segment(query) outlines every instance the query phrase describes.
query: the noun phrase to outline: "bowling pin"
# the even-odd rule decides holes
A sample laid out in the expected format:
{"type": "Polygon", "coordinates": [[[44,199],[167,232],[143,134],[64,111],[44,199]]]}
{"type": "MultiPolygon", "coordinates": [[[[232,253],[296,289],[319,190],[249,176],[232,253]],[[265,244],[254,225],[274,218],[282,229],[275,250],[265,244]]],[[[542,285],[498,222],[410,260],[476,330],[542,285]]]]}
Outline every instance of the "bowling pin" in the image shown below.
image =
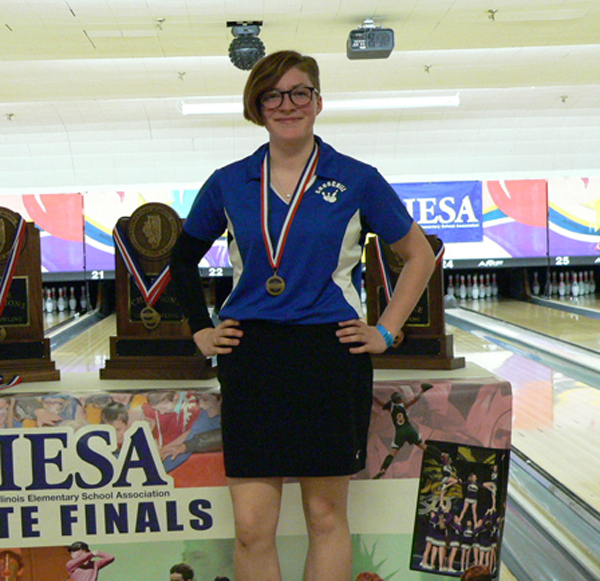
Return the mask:
{"type": "Polygon", "coordinates": [[[588,272],[584,271],[581,275],[583,279],[582,285],[583,289],[583,290],[582,294],[585,295],[589,294],[589,285],[588,272]]]}
{"type": "Polygon", "coordinates": [[[477,282],[477,274],[473,275],[473,282],[471,286],[471,297],[474,301],[475,300],[479,299],[479,286],[477,282]]]}
{"type": "Polygon", "coordinates": [[[70,288],[69,305],[70,312],[71,311],[75,311],[77,308],[77,300],[75,296],[75,289],[72,285],[70,288]]]}
{"type": "Polygon", "coordinates": [[[465,284],[465,279],[464,275],[461,275],[460,278],[459,294],[460,298],[464,300],[465,299],[467,298],[467,288],[465,284]]]}
{"type": "Polygon", "coordinates": [[[59,287],[58,291],[57,308],[58,312],[62,312],[65,310],[66,306],[63,287],[59,287]]]}
{"type": "Polygon", "coordinates": [[[580,295],[579,291],[580,289],[578,279],[578,274],[575,272],[573,272],[573,280],[571,288],[572,296],[576,297],[580,295]]]}
{"type": "Polygon", "coordinates": [[[46,294],[45,309],[46,313],[52,313],[52,300],[50,287],[46,289],[46,294]]]}
{"type": "Polygon", "coordinates": [[[448,296],[453,297],[455,296],[455,290],[453,282],[453,277],[454,276],[450,275],[448,284],[447,293],[448,296]]]}
{"type": "Polygon", "coordinates": [[[85,286],[81,286],[80,301],[80,306],[83,312],[87,310],[87,298],[85,290],[85,286]]]}
{"type": "Polygon", "coordinates": [[[534,271],[534,277],[532,289],[533,294],[537,296],[538,295],[540,294],[540,285],[537,271],[534,271]]]}
{"type": "Polygon", "coordinates": [[[560,271],[558,289],[558,293],[560,297],[564,297],[566,293],[566,287],[564,279],[564,273],[560,271]]]}

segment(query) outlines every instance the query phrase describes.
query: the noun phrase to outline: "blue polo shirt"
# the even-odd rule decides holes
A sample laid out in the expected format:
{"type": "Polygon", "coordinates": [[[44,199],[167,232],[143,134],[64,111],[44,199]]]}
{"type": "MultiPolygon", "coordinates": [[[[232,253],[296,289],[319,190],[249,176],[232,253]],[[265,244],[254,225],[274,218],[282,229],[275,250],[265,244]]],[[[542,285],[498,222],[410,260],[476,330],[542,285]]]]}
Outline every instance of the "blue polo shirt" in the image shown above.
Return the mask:
{"type": "MultiPolygon", "coordinates": [[[[360,297],[361,259],[366,233],[373,232],[389,245],[407,235],[413,221],[396,193],[375,168],[339,153],[316,136],[320,152],[314,180],[305,193],[291,225],[277,274],[285,280],[285,290],[279,296],[270,296],[264,285],[273,273],[263,239],[261,227],[261,166],[269,144],[264,145],[250,156],[214,172],[201,189],[184,224],[185,231],[196,238],[206,241],[213,241],[228,230],[230,261],[233,268],[233,289],[220,311],[220,319],[232,318],[239,320],[256,319],[298,324],[333,323],[363,316],[360,297]]],[[[269,228],[275,247],[289,207],[273,192],[269,193],[269,228]]]]}

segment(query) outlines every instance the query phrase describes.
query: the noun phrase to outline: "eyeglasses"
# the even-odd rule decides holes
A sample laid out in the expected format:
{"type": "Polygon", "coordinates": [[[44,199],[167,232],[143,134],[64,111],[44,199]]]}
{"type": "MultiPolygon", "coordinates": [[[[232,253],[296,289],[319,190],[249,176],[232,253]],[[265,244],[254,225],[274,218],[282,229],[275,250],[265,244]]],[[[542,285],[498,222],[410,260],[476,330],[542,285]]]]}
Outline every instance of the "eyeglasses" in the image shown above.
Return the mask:
{"type": "Polygon", "coordinates": [[[318,94],[318,90],[313,87],[307,87],[301,86],[288,91],[280,91],[275,89],[265,92],[260,98],[260,102],[263,107],[268,110],[275,110],[283,104],[285,95],[287,94],[292,104],[298,107],[303,107],[307,105],[312,101],[313,93],[318,94]]]}

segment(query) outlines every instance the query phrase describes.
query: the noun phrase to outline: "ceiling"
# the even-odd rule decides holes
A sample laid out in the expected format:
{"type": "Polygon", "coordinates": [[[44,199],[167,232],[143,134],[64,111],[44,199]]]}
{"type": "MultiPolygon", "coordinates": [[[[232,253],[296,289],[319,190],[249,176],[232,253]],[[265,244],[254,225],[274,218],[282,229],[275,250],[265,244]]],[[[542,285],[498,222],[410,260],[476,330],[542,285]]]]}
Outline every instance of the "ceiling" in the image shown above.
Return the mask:
{"type": "MultiPolygon", "coordinates": [[[[260,36],[268,52],[288,47],[316,57],[321,67],[324,108],[317,131],[349,153],[367,158],[389,175],[427,175],[426,169],[402,164],[421,148],[433,175],[476,174],[479,166],[464,164],[463,158],[483,155],[489,142],[477,146],[482,133],[522,128],[525,140],[543,142],[544,162],[536,165],[535,149],[527,149],[533,171],[599,171],[600,93],[600,1],[544,0],[0,0],[0,153],[5,162],[0,170],[0,189],[79,187],[124,183],[188,182],[205,177],[212,167],[244,154],[265,138],[264,132],[237,116],[183,117],[178,110],[180,99],[224,97],[239,99],[248,73],[235,68],[226,56],[232,37],[227,21],[263,20],[260,36]],[[460,93],[461,104],[457,108],[345,113],[327,112],[327,100],[364,92],[407,95],[460,93]],[[395,31],[395,50],[388,59],[350,61],[345,54],[348,31],[361,25],[366,17],[395,31]],[[470,148],[456,151],[462,134],[470,148]],[[561,152],[561,141],[570,145],[561,152]]],[[[514,161],[495,165],[486,159],[480,170],[522,172],[527,166],[516,163],[517,133],[510,133],[511,150],[489,150],[489,157],[514,161]]]]}

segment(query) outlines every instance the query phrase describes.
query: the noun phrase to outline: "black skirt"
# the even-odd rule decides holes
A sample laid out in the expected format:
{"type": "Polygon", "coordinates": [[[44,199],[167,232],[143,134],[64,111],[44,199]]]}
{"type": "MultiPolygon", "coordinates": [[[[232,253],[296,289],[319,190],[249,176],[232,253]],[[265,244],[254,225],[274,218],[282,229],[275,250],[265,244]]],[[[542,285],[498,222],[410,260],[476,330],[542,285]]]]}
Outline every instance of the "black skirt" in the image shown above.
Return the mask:
{"type": "Polygon", "coordinates": [[[339,327],[335,324],[317,325],[288,325],[257,321],[245,321],[240,324],[245,336],[231,354],[218,356],[218,374],[222,395],[222,426],[226,475],[230,477],[306,477],[351,475],[365,468],[366,445],[372,402],[373,372],[369,354],[350,355],[348,345],[341,344],[335,334],[339,327]]]}

